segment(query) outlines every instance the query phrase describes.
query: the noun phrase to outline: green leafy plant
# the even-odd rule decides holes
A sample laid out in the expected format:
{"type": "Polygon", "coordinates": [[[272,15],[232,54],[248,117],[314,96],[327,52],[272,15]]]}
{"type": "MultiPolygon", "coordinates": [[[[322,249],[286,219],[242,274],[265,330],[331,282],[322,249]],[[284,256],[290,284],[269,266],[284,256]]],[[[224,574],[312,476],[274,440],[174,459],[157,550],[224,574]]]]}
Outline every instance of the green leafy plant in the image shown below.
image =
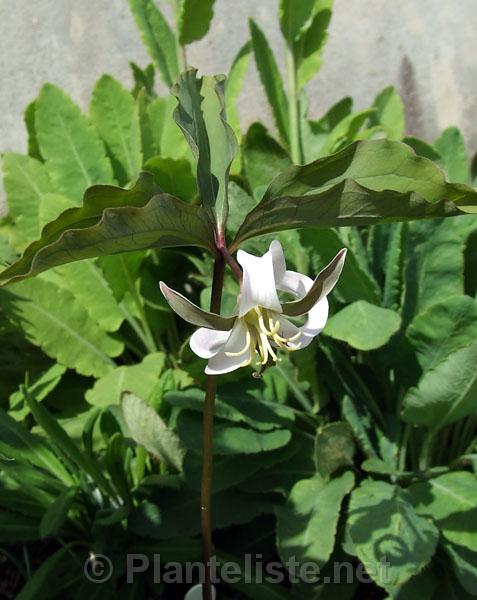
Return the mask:
{"type": "MultiPolygon", "coordinates": [[[[177,2],[175,32],[154,2],[131,0],[130,6],[154,65],[142,69],[132,64],[135,83],[132,93],[108,75],[96,84],[87,118],[60,89],[47,84],[26,111],[29,155],[4,154],[3,165],[9,212],[0,230],[1,283],[2,396],[0,418],[0,507],[2,555],[25,584],[18,598],[52,598],[51,579],[60,580],[55,597],[99,593],[104,596],[181,593],[164,584],[158,589],[145,572],[131,586],[124,582],[125,554],[139,552],[181,562],[200,559],[199,534],[205,539],[204,561],[211,555],[240,562],[246,553],[261,553],[265,563],[296,558],[319,566],[326,581],[221,585],[219,592],[235,597],[372,597],[406,598],[473,597],[475,589],[477,391],[475,377],[477,312],[475,300],[476,196],[474,178],[459,130],[449,127],[432,145],[405,135],[402,103],[392,87],[381,91],[370,109],[352,114],[350,98],[342,100],[317,121],[308,118],[303,87],[320,67],[331,2],[280,2],[280,25],[287,47],[288,98],[265,34],[251,22],[251,41],[241,48],[227,77],[198,77],[195,69],[186,69],[186,46],[207,33],[214,3],[177,2]],[[294,272],[319,272],[345,246],[349,251],[330,303],[330,317],[318,341],[285,357],[254,380],[248,367],[220,377],[203,374],[203,366],[183,343],[193,330],[176,317],[158,289],[159,279],[179,290],[171,304],[196,325],[220,329],[233,313],[241,285],[235,251],[263,254],[273,239],[279,240],[294,272]],[[258,122],[242,137],[235,104],[252,51],[276,121],[280,143],[258,122]],[[97,554],[111,558],[115,577],[100,585],[84,580],[84,564],[93,565],[97,554]],[[334,582],[333,565],[338,561],[364,567],[373,584],[334,582]],[[174,92],[168,97],[155,96],[155,71],[174,92]],[[390,566],[377,569],[384,557],[390,566]]],[[[326,269],[314,285],[313,305],[326,287],[326,269]]]]}

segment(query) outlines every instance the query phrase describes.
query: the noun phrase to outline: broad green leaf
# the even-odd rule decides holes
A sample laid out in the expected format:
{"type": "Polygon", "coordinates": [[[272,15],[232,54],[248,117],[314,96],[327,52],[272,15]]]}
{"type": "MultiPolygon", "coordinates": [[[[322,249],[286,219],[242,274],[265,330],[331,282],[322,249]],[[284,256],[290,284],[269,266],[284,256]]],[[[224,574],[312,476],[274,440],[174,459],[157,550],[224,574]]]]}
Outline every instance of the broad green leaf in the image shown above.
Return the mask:
{"type": "Polygon", "coordinates": [[[441,133],[439,137],[434,143],[434,145],[444,161],[445,170],[450,181],[454,182],[469,183],[469,165],[465,142],[461,133],[456,127],[449,127],[441,133]]]}
{"type": "Polygon", "coordinates": [[[66,558],[68,561],[70,571],[79,565],[76,561],[76,557],[72,560],[70,554],[72,550],[70,546],[66,545],[48,556],[35,571],[29,579],[16,597],[17,600],[41,600],[44,598],[51,597],[52,591],[51,582],[54,580],[59,581],[58,574],[66,558]]]}
{"type": "Polygon", "coordinates": [[[142,263],[146,256],[146,252],[141,251],[137,252],[131,252],[122,254],[105,256],[101,257],[98,262],[103,274],[115,296],[118,301],[123,300],[126,295],[134,296],[136,293],[136,283],[138,279],[142,263]]]}
{"type": "Polygon", "coordinates": [[[403,585],[398,588],[393,589],[390,595],[386,600],[439,600],[435,595],[435,591],[440,582],[436,572],[430,568],[426,568],[426,569],[414,576],[403,585]]]}
{"type": "Polygon", "coordinates": [[[133,394],[127,393],[122,395],[121,404],[121,411],[132,439],[161,461],[181,472],[184,453],[181,441],[174,431],[171,430],[153,408],[152,408],[143,400],[133,394]]]}
{"type": "MultiPolygon", "coordinates": [[[[30,382],[27,388],[29,394],[33,395],[39,402],[45,399],[52,390],[56,388],[67,369],[62,365],[55,363],[33,382],[30,382]]],[[[22,421],[29,412],[29,409],[21,389],[13,393],[9,399],[10,406],[8,414],[18,421],[22,421]]]]}
{"type": "Polygon", "coordinates": [[[110,357],[118,356],[123,351],[123,344],[100,329],[95,321],[91,319],[85,307],[78,303],[71,292],[44,278],[39,278],[34,280],[18,283],[8,291],[2,290],[0,296],[0,303],[8,316],[22,328],[29,340],[42,348],[45,353],[67,367],[77,370],[81,375],[100,377],[116,366],[110,357]]]}
{"type": "Polygon", "coordinates": [[[164,83],[169,87],[173,85],[179,73],[179,65],[177,53],[177,45],[175,36],[154,0],[128,0],[129,6],[141,35],[142,40],[151,58],[161,74],[164,83]]]}
{"type": "Polygon", "coordinates": [[[187,45],[204,37],[208,31],[213,17],[213,10],[214,0],[180,0],[179,4],[177,24],[180,44],[187,45]]]}
{"type": "Polygon", "coordinates": [[[370,117],[370,126],[376,126],[381,125],[386,129],[387,137],[392,140],[396,140],[400,141],[403,137],[405,128],[405,119],[403,103],[399,95],[394,88],[391,86],[382,90],[375,99],[373,105],[375,111],[370,117]]]}
{"type": "Polygon", "coordinates": [[[40,205],[45,195],[51,192],[52,188],[45,165],[31,157],[13,153],[4,153],[2,160],[4,187],[6,191],[9,214],[14,221],[15,227],[19,232],[22,245],[38,237],[40,230],[38,214],[40,205]]]}
{"type": "MultiPolygon", "coordinates": [[[[259,470],[263,469],[260,474],[260,478],[264,478],[264,473],[269,473],[275,464],[280,471],[289,466],[289,462],[298,452],[297,444],[292,442],[274,451],[251,454],[215,455],[214,460],[214,474],[212,484],[213,492],[219,491],[230,488],[243,482],[243,491],[254,492],[260,491],[252,488],[250,480],[259,470]]],[[[184,461],[184,478],[187,484],[194,489],[201,490],[202,456],[200,452],[187,451],[184,461]]],[[[315,473],[314,468],[310,474],[315,473]]],[[[304,470],[306,476],[306,466],[304,470]]]]}
{"type": "Polygon", "coordinates": [[[99,407],[106,407],[110,405],[119,405],[123,392],[130,392],[142,398],[147,398],[151,393],[164,367],[165,355],[161,353],[154,353],[146,356],[141,363],[129,366],[122,366],[117,368],[96,381],[93,387],[86,392],[85,397],[88,402],[93,405],[99,407]]]}
{"type": "Polygon", "coordinates": [[[279,12],[280,28],[284,38],[289,46],[291,47],[293,43],[299,36],[312,19],[316,0],[281,0],[279,12]]]}
{"type": "Polygon", "coordinates": [[[261,199],[263,193],[274,178],[291,165],[291,161],[288,154],[280,144],[270,136],[266,129],[262,124],[257,122],[251,125],[245,137],[243,145],[243,158],[245,174],[250,185],[254,196],[257,200],[261,199]]]}
{"type": "Polygon", "coordinates": [[[315,439],[315,458],[317,470],[322,477],[326,477],[330,475],[340,467],[353,465],[353,459],[355,452],[355,445],[351,429],[346,422],[339,421],[328,424],[320,428],[317,433],[315,439]]]}
{"type": "Polygon", "coordinates": [[[250,20],[250,28],[252,43],[256,64],[262,84],[264,88],[278,131],[282,140],[289,145],[289,111],[288,100],[284,90],[282,79],[272,51],[264,34],[257,24],[252,20],[250,20]]]}
{"type": "MultiPolygon", "coordinates": [[[[366,270],[362,268],[353,251],[348,250],[342,273],[336,287],[337,293],[347,302],[353,302],[361,299],[373,303],[379,303],[379,286],[366,270]]],[[[325,229],[318,231],[311,229],[306,229],[300,232],[301,242],[313,257],[313,265],[316,270],[318,265],[327,264],[346,244],[339,230],[325,229]]]]}
{"type": "Polygon", "coordinates": [[[302,89],[317,73],[321,67],[323,58],[322,57],[323,50],[327,37],[327,31],[331,17],[331,12],[332,0],[315,0],[315,13],[311,21],[295,42],[294,49],[295,59],[297,63],[297,79],[298,89],[302,89]]]}
{"type": "Polygon", "coordinates": [[[137,95],[136,101],[141,135],[141,147],[144,161],[157,154],[157,151],[155,147],[153,136],[155,129],[152,124],[148,113],[148,109],[155,100],[150,103],[146,96],[145,90],[141,89],[137,95]]]}
{"type": "Polygon", "coordinates": [[[76,202],[62,195],[54,193],[46,193],[44,196],[38,208],[38,217],[40,228],[36,236],[29,239],[30,243],[34,239],[38,239],[39,235],[45,225],[54,220],[63,212],[70,208],[74,208],[78,205],[76,202]]]}
{"type": "Polygon", "coordinates": [[[295,484],[285,504],[277,509],[277,545],[281,560],[285,563],[293,557],[301,564],[312,561],[321,567],[329,560],[334,548],[339,516],[342,502],[344,498],[351,490],[354,484],[354,475],[349,471],[339,477],[327,482],[319,476],[306,480],[302,480],[295,484]]]}
{"type": "Polygon", "coordinates": [[[445,538],[451,542],[477,553],[477,479],[476,475],[467,471],[457,471],[411,485],[409,491],[415,510],[420,514],[431,518],[435,521],[445,538]]]}
{"type": "Polygon", "coordinates": [[[344,341],[354,348],[365,351],[373,350],[385,345],[399,329],[401,322],[399,314],[394,311],[377,306],[364,301],[357,301],[347,306],[329,319],[323,333],[333,338],[344,341]]]}
{"type": "Polygon", "coordinates": [[[210,222],[201,207],[185,203],[167,194],[162,194],[155,184],[151,174],[143,173],[133,188],[126,190],[110,186],[95,186],[86,191],[83,206],[65,211],[56,220],[45,227],[39,240],[28,247],[19,261],[0,274],[0,284],[33,276],[49,268],[77,260],[129,251],[186,245],[197,245],[212,249],[214,236],[210,222]]]}
{"type": "Polygon", "coordinates": [[[248,68],[252,48],[250,40],[243,45],[235,57],[231,66],[225,85],[225,103],[227,120],[235,132],[237,139],[241,138],[239,117],[236,103],[241,91],[245,75],[248,68]]]}
{"type": "Polygon", "coordinates": [[[408,145],[414,150],[417,155],[431,160],[443,168],[444,166],[443,160],[441,156],[434,146],[431,145],[418,138],[411,136],[405,136],[402,141],[408,145]]]}
{"type": "Polygon", "coordinates": [[[50,449],[48,443],[40,437],[31,433],[22,425],[18,423],[4,411],[0,409],[0,453],[2,456],[18,460],[24,460],[51,473],[54,476],[67,485],[70,485],[75,482],[61,462],[50,449]]]}
{"type": "MultiPolygon", "coordinates": [[[[216,417],[235,423],[245,423],[252,428],[262,431],[268,431],[280,427],[292,428],[294,421],[294,412],[287,406],[254,397],[252,390],[244,386],[240,386],[222,385],[218,391],[214,409],[216,417]]],[[[166,396],[166,401],[173,406],[187,409],[202,413],[204,404],[204,391],[199,389],[191,388],[186,390],[169,392],[166,396]]]]}
{"type": "Polygon", "coordinates": [[[48,509],[42,517],[39,528],[40,537],[42,538],[57,537],[67,518],[78,491],[76,488],[72,487],[64,491],[48,509]]]}
{"type": "MultiPolygon", "coordinates": [[[[232,180],[229,184],[228,194],[229,192],[229,203],[230,211],[227,223],[227,233],[231,238],[235,235],[248,212],[256,205],[256,201],[246,191],[233,181],[232,180]]],[[[207,306],[210,306],[210,297],[209,302],[207,306]]],[[[233,310],[234,306],[230,309],[233,310]]]]}
{"type": "Polygon", "coordinates": [[[98,81],[93,89],[90,107],[90,113],[92,121],[108,150],[120,184],[125,184],[138,177],[142,164],[141,136],[138,109],[137,105],[133,97],[119,82],[109,75],[103,75],[98,81]]]}
{"type": "Polygon", "coordinates": [[[426,426],[435,432],[443,427],[477,411],[477,371],[475,367],[477,363],[477,343],[474,344],[457,350],[424,374],[416,387],[409,390],[403,400],[403,411],[402,415],[405,421],[412,423],[426,426]]]}
{"type": "Polygon", "coordinates": [[[219,233],[224,230],[228,212],[228,176],[231,164],[238,150],[237,142],[232,129],[225,120],[224,77],[197,77],[197,70],[192,69],[182,74],[172,91],[178,100],[178,105],[174,113],[174,119],[182,130],[197,160],[197,181],[202,204],[219,233]]]}
{"type": "Polygon", "coordinates": [[[406,321],[411,320],[415,315],[447,297],[464,294],[464,258],[463,254],[464,244],[460,231],[460,219],[432,220],[415,222],[408,224],[408,233],[406,241],[406,250],[405,291],[403,307],[403,316],[406,321]]]}
{"type": "Polygon", "coordinates": [[[41,91],[36,104],[36,126],[41,153],[45,157],[48,172],[55,190],[79,203],[86,188],[99,183],[106,184],[114,182],[111,164],[105,153],[105,149],[96,131],[89,125],[87,120],[78,107],[61,89],[51,84],[45,84],[41,91]]]}
{"type": "Polygon", "coordinates": [[[90,259],[56,267],[55,273],[60,274],[59,285],[72,292],[77,302],[86,308],[92,319],[96,321],[102,329],[108,332],[113,332],[118,330],[124,319],[124,315],[111,289],[100,268],[90,259]]]}
{"type": "Polygon", "coordinates": [[[348,525],[348,532],[359,559],[363,564],[369,576],[380,586],[387,590],[400,586],[422,570],[430,561],[434,553],[438,539],[438,531],[431,521],[418,515],[414,510],[407,493],[397,486],[380,481],[374,481],[367,479],[352,494],[349,508],[348,525]]]}
{"type": "Polygon", "coordinates": [[[467,547],[444,541],[443,544],[445,550],[451,559],[454,571],[457,578],[464,589],[475,598],[475,591],[477,588],[477,567],[475,561],[476,552],[467,547]]]}
{"type": "Polygon", "coordinates": [[[159,156],[150,158],[145,164],[143,168],[147,171],[153,173],[155,181],[163,191],[172,195],[180,199],[190,201],[197,195],[197,185],[189,161],[183,158],[175,159],[159,156]]]}
{"type": "Polygon", "coordinates": [[[386,140],[356,142],[331,157],[325,157],[307,165],[291,167],[273,181],[262,200],[255,209],[250,212],[231,246],[233,250],[245,240],[257,235],[308,226],[326,227],[344,225],[358,225],[456,215],[460,213],[459,208],[466,211],[477,210],[477,194],[471,187],[446,182],[441,171],[431,162],[415,155],[408,145],[386,140]]]}
{"type": "MultiPolygon", "coordinates": [[[[214,453],[219,455],[242,454],[253,454],[275,450],[284,446],[290,441],[291,437],[290,431],[283,429],[261,432],[248,428],[221,423],[217,423],[214,428],[214,453]]],[[[176,426],[179,436],[188,448],[195,451],[201,451],[202,445],[201,416],[183,409],[178,417],[176,426]]]]}
{"type": "Polygon", "coordinates": [[[471,344],[477,337],[477,302],[470,297],[462,295],[449,297],[431,306],[416,316],[408,328],[406,334],[416,352],[419,363],[424,370],[432,369],[458,349],[471,344]]]}

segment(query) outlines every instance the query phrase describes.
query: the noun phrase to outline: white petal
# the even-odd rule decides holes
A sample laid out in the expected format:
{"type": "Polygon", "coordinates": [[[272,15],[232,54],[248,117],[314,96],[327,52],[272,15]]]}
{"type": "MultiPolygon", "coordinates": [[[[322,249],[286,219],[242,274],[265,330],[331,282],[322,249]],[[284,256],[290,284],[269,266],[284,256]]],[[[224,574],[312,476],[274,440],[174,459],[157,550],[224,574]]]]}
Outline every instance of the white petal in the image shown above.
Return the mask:
{"type": "Polygon", "coordinates": [[[309,312],[305,324],[300,329],[302,335],[299,341],[302,342],[302,348],[308,346],[311,342],[324,328],[328,318],[329,306],[327,298],[326,296],[319,300],[309,312]]]}
{"type": "Polygon", "coordinates": [[[286,270],[286,263],[284,254],[283,249],[281,244],[278,240],[274,240],[270,245],[269,250],[271,252],[274,272],[275,283],[277,284],[284,277],[286,270]]]}
{"type": "Polygon", "coordinates": [[[239,317],[244,315],[256,306],[260,306],[281,313],[282,309],[277,294],[274,273],[274,268],[272,248],[261,257],[257,257],[239,249],[237,255],[237,259],[243,269],[243,280],[241,294],[239,301],[239,317]]]}
{"type": "Polygon", "coordinates": [[[227,373],[237,369],[242,366],[245,361],[250,357],[252,350],[251,348],[245,353],[238,356],[229,356],[225,353],[240,353],[246,347],[247,339],[247,331],[242,322],[237,319],[229,338],[219,353],[209,359],[208,364],[205,370],[205,374],[216,375],[227,373]]]}
{"type": "Polygon", "coordinates": [[[231,335],[231,331],[220,331],[204,328],[198,328],[191,337],[189,343],[190,347],[195,354],[203,358],[208,359],[217,354],[223,347],[231,335]]]}
{"type": "Polygon", "coordinates": [[[277,282],[277,288],[282,291],[287,292],[293,295],[298,299],[302,299],[313,285],[313,280],[309,277],[300,273],[287,270],[277,282]]]}

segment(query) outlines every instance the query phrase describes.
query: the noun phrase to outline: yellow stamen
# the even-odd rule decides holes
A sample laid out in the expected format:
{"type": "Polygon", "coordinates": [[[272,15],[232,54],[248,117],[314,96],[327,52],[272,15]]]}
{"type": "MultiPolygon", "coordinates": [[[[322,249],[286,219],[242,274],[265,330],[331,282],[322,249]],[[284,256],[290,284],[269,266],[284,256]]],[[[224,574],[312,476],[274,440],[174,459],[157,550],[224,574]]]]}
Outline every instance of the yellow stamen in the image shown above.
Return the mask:
{"type": "Polygon", "coordinates": [[[251,342],[251,337],[250,332],[247,327],[245,346],[239,351],[237,352],[225,352],[225,355],[229,357],[236,357],[244,355],[244,354],[249,350],[251,342]]]}

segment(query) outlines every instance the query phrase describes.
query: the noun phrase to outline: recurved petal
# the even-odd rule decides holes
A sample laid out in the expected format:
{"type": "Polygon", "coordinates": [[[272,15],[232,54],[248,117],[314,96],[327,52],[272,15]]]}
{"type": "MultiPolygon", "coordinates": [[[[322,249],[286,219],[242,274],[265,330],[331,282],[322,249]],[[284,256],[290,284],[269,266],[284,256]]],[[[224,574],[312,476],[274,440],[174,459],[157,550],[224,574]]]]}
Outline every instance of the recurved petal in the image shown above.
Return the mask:
{"type": "Polygon", "coordinates": [[[322,271],[317,276],[315,280],[303,298],[296,301],[283,304],[282,307],[283,313],[288,316],[300,316],[310,311],[314,305],[332,291],[338,280],[344,265],[347,249],[342,249],[322,271]]]}
{"type": "Polygon", "coordinates": [[[181,294],[168,287],[164,282],[160,282],[160,288],[166,300],[174,312],[175,312],[182,318],[188,322],[199,327],[203,327],[223,331],[231,331],[236,318],[235,316],[225,317],[203,310],[191,302],[181,294]]]}
{"type": "Polygon", "coordinates": [[[328,319],[329,307],[328,301],[326,296],[325,296],[319,300],[308,313],[306,322],[300,329],[302,334],[299,341],[302,343],[301,349],[307,347],[311,342],[324,328],[328,319]]]}
{"type": "Polygon", "coordinates": [[[240,249],[237,254],[237,259],[243,269],[243,278],[241,294],[239,301],[239,316],[243,316],[257,305],[280,313],[282,310],[278,297],[276,289],[272,248],[270,248],[263,256],[259,257],[250,254],[240,249]]]}
{"type": "Polygon", "coordinates": [[[190,347],[194,353],[202,358],[208,359],[214,356],[222,349],[232,333],[228,331],[220,331],[203,328],[198,328],[191,337],[189,343],[190,347]]]}
{"type": "Polygon", "coordinates": [[[247,334],[247,330],[239,319],[237,319],[229,338],[221,350],[214,356],[209,359],[208,364],[204,373],[211,375],[217,375],[227,373],[235,370],[241,367],[247,361],[252,358],[252,349],[249,344],[247,334]]]}

